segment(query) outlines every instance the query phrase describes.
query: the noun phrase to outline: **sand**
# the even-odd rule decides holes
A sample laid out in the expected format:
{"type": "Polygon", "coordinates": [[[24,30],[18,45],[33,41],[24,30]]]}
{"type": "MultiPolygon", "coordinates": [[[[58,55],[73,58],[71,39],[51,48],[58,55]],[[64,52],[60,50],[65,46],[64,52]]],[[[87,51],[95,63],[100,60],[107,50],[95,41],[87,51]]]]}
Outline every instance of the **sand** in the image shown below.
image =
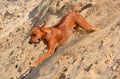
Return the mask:
{"type": "Polygon", "coordinates": [[[77,30],[73,30],[73,32],[70,38],[66,43],[65,45],[57,49],[57,50],[54,55],[53,55],[47,59],[41,64],[35,68],[32,68],[30,73],[29,71],[30,65],[31,64],[35,62],[35,61],[47,52],[47,46],[42,43],[44,42],[40,42],[40,44],[36,47],[33,46],[35,45],[29,45],[28,42],[30,38],[29,35],[31,31],[35,26],[35,25],[39,25],[43,23],[44,20],[47,21],[47,26],[49,27],[57,23],[65,14],[71,10],[71,7],[80,2],[82,1],[80,0],[27,0],[20,0],[22,1],[16,0],[5,0],[0,2],[0,56],[0,79],[120,79],[120,24],[120,0],[87,0],[86,5],[90,3],[94,3],[93,5],[86,8],[82,10],[78,10],[78,13],[82,15],[89,23],[97,28],[98,29],[94,32],[88,32],[85,30],[79,27],[77,30]]]}

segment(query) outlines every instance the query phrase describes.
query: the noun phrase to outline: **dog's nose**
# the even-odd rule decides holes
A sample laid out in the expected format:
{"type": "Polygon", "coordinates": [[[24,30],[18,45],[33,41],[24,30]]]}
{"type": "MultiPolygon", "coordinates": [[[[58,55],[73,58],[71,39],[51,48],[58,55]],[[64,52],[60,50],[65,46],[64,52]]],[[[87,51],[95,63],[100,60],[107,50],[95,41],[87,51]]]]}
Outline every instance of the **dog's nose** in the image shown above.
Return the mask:
{"type": "Polygon", "coordinates": [[[30,39],[28,43],[31,44],[33,43],[30,39]]]}

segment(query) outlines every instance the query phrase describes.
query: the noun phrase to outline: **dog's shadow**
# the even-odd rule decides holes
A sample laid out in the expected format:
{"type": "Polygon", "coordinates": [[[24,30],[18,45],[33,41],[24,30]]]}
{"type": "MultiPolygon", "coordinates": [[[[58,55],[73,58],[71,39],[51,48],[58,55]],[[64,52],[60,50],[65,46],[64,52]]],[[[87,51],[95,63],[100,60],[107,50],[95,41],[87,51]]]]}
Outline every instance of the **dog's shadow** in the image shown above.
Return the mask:
{"type": "Polygon", "coordinates": [[[42,64],[34,68],[31,68],[27,70],[22,74],[21,75],[18,79],[38,79],[36,78],[40,77],[39,71],[40,71],[42,64]]]}
{"type": "Polygon", "coordinates": [[[80,12],[88,8],[92,7],[92,4],[90,3],[82,7],[80,11],[78,12],[80,12]]]}

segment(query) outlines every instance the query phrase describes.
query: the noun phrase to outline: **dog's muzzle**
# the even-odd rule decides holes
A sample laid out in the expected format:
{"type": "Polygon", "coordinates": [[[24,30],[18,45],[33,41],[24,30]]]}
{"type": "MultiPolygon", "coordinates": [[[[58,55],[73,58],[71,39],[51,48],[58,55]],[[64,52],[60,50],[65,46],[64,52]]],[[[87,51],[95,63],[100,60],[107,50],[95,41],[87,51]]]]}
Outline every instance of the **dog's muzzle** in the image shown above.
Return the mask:
{"type": "Polygon", "coordinates": [[[34,42],[32,40],[28,40],[30,41],[27,43],[32,44],[34,43],[34,48],[35,47],[39,44],[40,40],[39,38],[38,40],[37,40],[34,42]]]}
{"type": "Polygon", "coordinates": [[[30,44],[34,43],[30,40],[27,42],[30,44]]]}

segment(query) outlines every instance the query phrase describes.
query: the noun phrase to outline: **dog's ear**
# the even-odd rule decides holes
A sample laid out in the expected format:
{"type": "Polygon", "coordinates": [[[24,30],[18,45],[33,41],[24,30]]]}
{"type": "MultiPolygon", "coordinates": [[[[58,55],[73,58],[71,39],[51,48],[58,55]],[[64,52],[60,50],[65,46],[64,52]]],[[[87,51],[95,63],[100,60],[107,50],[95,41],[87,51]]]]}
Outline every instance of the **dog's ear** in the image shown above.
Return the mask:
{"type": "Polygon", "coordinates": [[[36,25],[36,27],[42,27],[40,25],[36,25]]]}
{"type": "Polygon", "coordinates": [[[36,27],[40,28],[40,29],[44,27],[45,27],[46,23],[46,21],[43,21],[45,22],[41,25],[37,25],[36,27]]]}
{"type": "Polygon", "coordinates": [[[41,27],[44,27],[46,25],[46,21],[45,20],[41,27]]]}

